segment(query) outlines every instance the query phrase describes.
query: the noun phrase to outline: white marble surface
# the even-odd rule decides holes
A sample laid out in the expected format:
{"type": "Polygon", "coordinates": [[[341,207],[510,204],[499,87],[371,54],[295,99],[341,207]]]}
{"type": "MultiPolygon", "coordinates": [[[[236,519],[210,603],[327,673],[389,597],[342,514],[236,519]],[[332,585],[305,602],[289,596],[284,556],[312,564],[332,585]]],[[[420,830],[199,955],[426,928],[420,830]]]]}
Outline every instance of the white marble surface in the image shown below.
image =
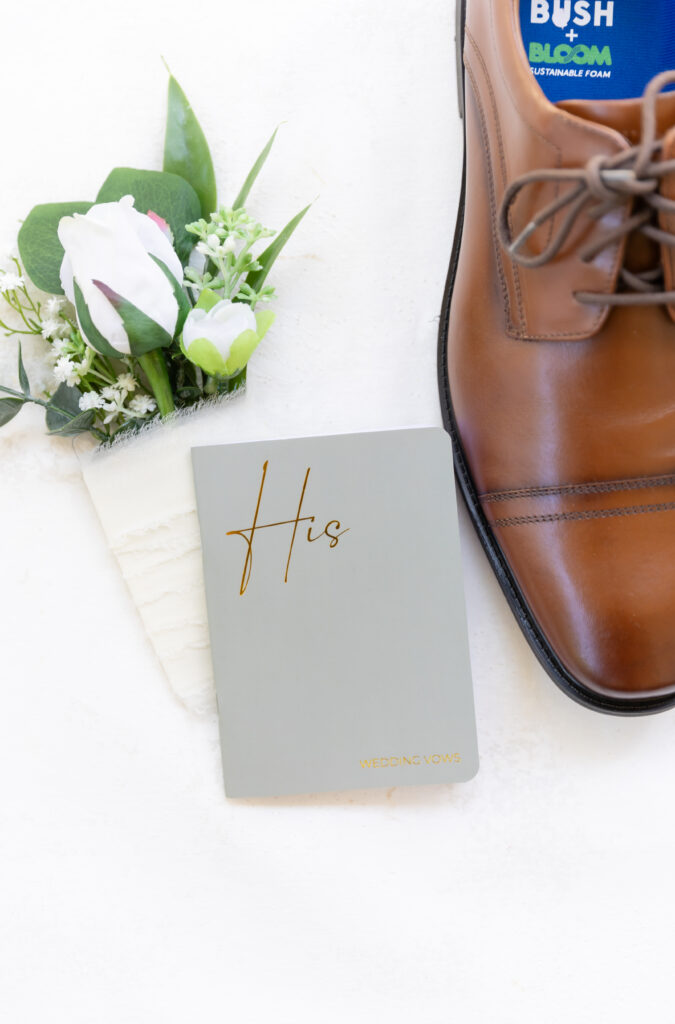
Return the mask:
{"type": "MultiPolygon", "coordinates": [[[[242,1024],[528,1022],[668,1021],[672,946],[674,717],[619,721],[584,712],[556,691],[526,649],[466,522],[463,538],[483,771],[472,785],[229,803],[223,797],[215,719],[190,716],[170,694],[89,504],[71,445],[43,438],[40,416],[27,412],[0,435],[1,680],[0,689],[0,1013],[10,1024],[178,1024],[230,1020],[242,1024]]],[[[82,0],[35,0],[3,11],[0,238],[10,242],[18,218],[38,201],[90,197],[113,164],[155,166],[160,158],[165,79],[162,53],[193,100],[213,145],[222,193],[231,195],[273,125],[287,121],[253,208],[275,227],[307,200],[318,196],[314,210],[277,271],[280,322],[253,363],[246,406],[227,409],[233,437],[247,436],[253,422],[271,433],[438,422],[434,358],[436,323],[458,192],[460,132],[455,112],[450,0],[247,0],[190,8],[177,0],[121,0],[104,7],[82,0]]],[[[2,341],[2,376],[12,373],[11,344],[2,341]]]]}

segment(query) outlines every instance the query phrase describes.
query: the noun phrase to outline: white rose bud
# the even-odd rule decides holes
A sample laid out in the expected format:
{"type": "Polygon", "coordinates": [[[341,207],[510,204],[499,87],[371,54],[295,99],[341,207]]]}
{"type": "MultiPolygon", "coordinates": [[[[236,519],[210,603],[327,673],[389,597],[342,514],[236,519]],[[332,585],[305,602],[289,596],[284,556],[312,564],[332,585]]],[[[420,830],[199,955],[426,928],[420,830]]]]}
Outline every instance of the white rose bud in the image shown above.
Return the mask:
{"type": "Polygon", "coordinates": [[[171,243],[168,225],[155,214],[147,215],[134,210],[134,197],[127,196],[116,202],[96,204],[86,214],[63,217],[59,223],[58,234],[65,251],[61,269],[61,282],[67,296],[77,309],[79,325],[86,343],[100,352],[141,355],[147,351],[170,344],[178,328],[182,302],[178,294],[183,276],[181,263],[171,243]],[[129,328],[128,303],[145,316],[141,327],[129,328]]]}
{"type": "Polygon", "coordinates": [[[184,325],[181,346],[188,359],[211,376],[226,378],[235,376],[243,370],[254,351],[274,321],[274,314],[269,311],[254,313],[248,304],[224,299],[219,301],[212,291],[205,290],[200,299],[201,308],[197,307],[189,313],[184,325]]]}

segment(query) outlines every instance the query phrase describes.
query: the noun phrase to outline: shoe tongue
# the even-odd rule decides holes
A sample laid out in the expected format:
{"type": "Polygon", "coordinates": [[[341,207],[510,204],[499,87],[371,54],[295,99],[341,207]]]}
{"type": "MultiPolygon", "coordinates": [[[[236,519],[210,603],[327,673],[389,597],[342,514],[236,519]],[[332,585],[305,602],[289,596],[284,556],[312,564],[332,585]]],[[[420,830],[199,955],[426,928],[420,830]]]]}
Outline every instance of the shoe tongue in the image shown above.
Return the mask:
{"type": "MultiPolygon", "coordinates": [[[[632,145],[639,143],[641,131],[642,98],[622,100],[571,100],[561,101],[556,104],[559,108],[582,119],[605,125],[624,135],[632,145]]],[[[657,99],[657,114],[658,134],[663,136],[675,123],[675,92],[660,93],[657,99]]]]}

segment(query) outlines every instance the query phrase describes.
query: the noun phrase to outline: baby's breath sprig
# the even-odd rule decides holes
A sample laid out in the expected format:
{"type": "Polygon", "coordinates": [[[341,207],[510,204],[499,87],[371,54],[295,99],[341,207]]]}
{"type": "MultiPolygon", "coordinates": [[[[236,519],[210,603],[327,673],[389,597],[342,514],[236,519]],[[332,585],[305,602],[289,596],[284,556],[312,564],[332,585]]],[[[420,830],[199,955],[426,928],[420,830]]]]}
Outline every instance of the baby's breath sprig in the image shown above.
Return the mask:
{"type": "Polygon", "coordinates": [[[50,296],[43,304],[29,291],[20,261],[12,257],[13,270],[0,270],[0,297],[13,313],[18,315],[23,326],[13,327],[0,317],[0,327],[8,336],[17,335],[42,337],[49,346],[48,355],[55,386],[46,389],[43,396],[32,393],[20,348],[19,353],[19,375],[21,391],[0,386],[0,412],[0,426],[13,417],[24,403],[43,406],[51,418],[50,432],[67,436],[89,431],[100,441],[110,441],[117,433],[141,426],[156,414],[158,404],[138,379],[136,361],[130,358],[111,359],[98,353],[85,342],[76,320],[75,312],[63,296],[50,296]]]}
{"type": "Polygon", "coordinates": [[[42,334],[41,313],[41,305],[28,292],[22,266],[16,257],[11,257],[10,261],[15,270],[0,270],[0,294],[11,310],[19,316],[24,326],[20,328],[10,326],[0,318],[0,329],[4,330],[7,337],[16,334],[36,336],[42,334]]]}

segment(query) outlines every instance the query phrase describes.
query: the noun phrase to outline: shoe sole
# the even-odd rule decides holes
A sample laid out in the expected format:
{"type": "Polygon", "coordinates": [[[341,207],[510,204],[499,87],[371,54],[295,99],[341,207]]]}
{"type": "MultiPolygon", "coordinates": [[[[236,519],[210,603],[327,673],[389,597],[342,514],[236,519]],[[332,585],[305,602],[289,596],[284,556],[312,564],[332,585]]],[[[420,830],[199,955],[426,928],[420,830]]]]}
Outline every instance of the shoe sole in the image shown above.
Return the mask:
{"type": "Polygon", "coordinates": [[[652,715],[675,707],[675,693],[662,696],[616,698],[594,692],[573,676],[560,661],[536,621],[482,510],[463,448],[453,410],[450,389],[447,358],[450,309],[463,233],[466,183],[466,119],[464,115],[464,76],[463,59],[466,0],[457,0],[457,31],[456,36],[459,110],[464,122],[464,164],[460,203],[452,253],[441,315],[438,352],[438,370],[439,388],[444,424],[452,440],[455,472],[466,507],[488,559],[511,609],[523,633],[539,662],[557,686],[568,696],[582,706],[604,714],[626,717],[652,715]]]}

